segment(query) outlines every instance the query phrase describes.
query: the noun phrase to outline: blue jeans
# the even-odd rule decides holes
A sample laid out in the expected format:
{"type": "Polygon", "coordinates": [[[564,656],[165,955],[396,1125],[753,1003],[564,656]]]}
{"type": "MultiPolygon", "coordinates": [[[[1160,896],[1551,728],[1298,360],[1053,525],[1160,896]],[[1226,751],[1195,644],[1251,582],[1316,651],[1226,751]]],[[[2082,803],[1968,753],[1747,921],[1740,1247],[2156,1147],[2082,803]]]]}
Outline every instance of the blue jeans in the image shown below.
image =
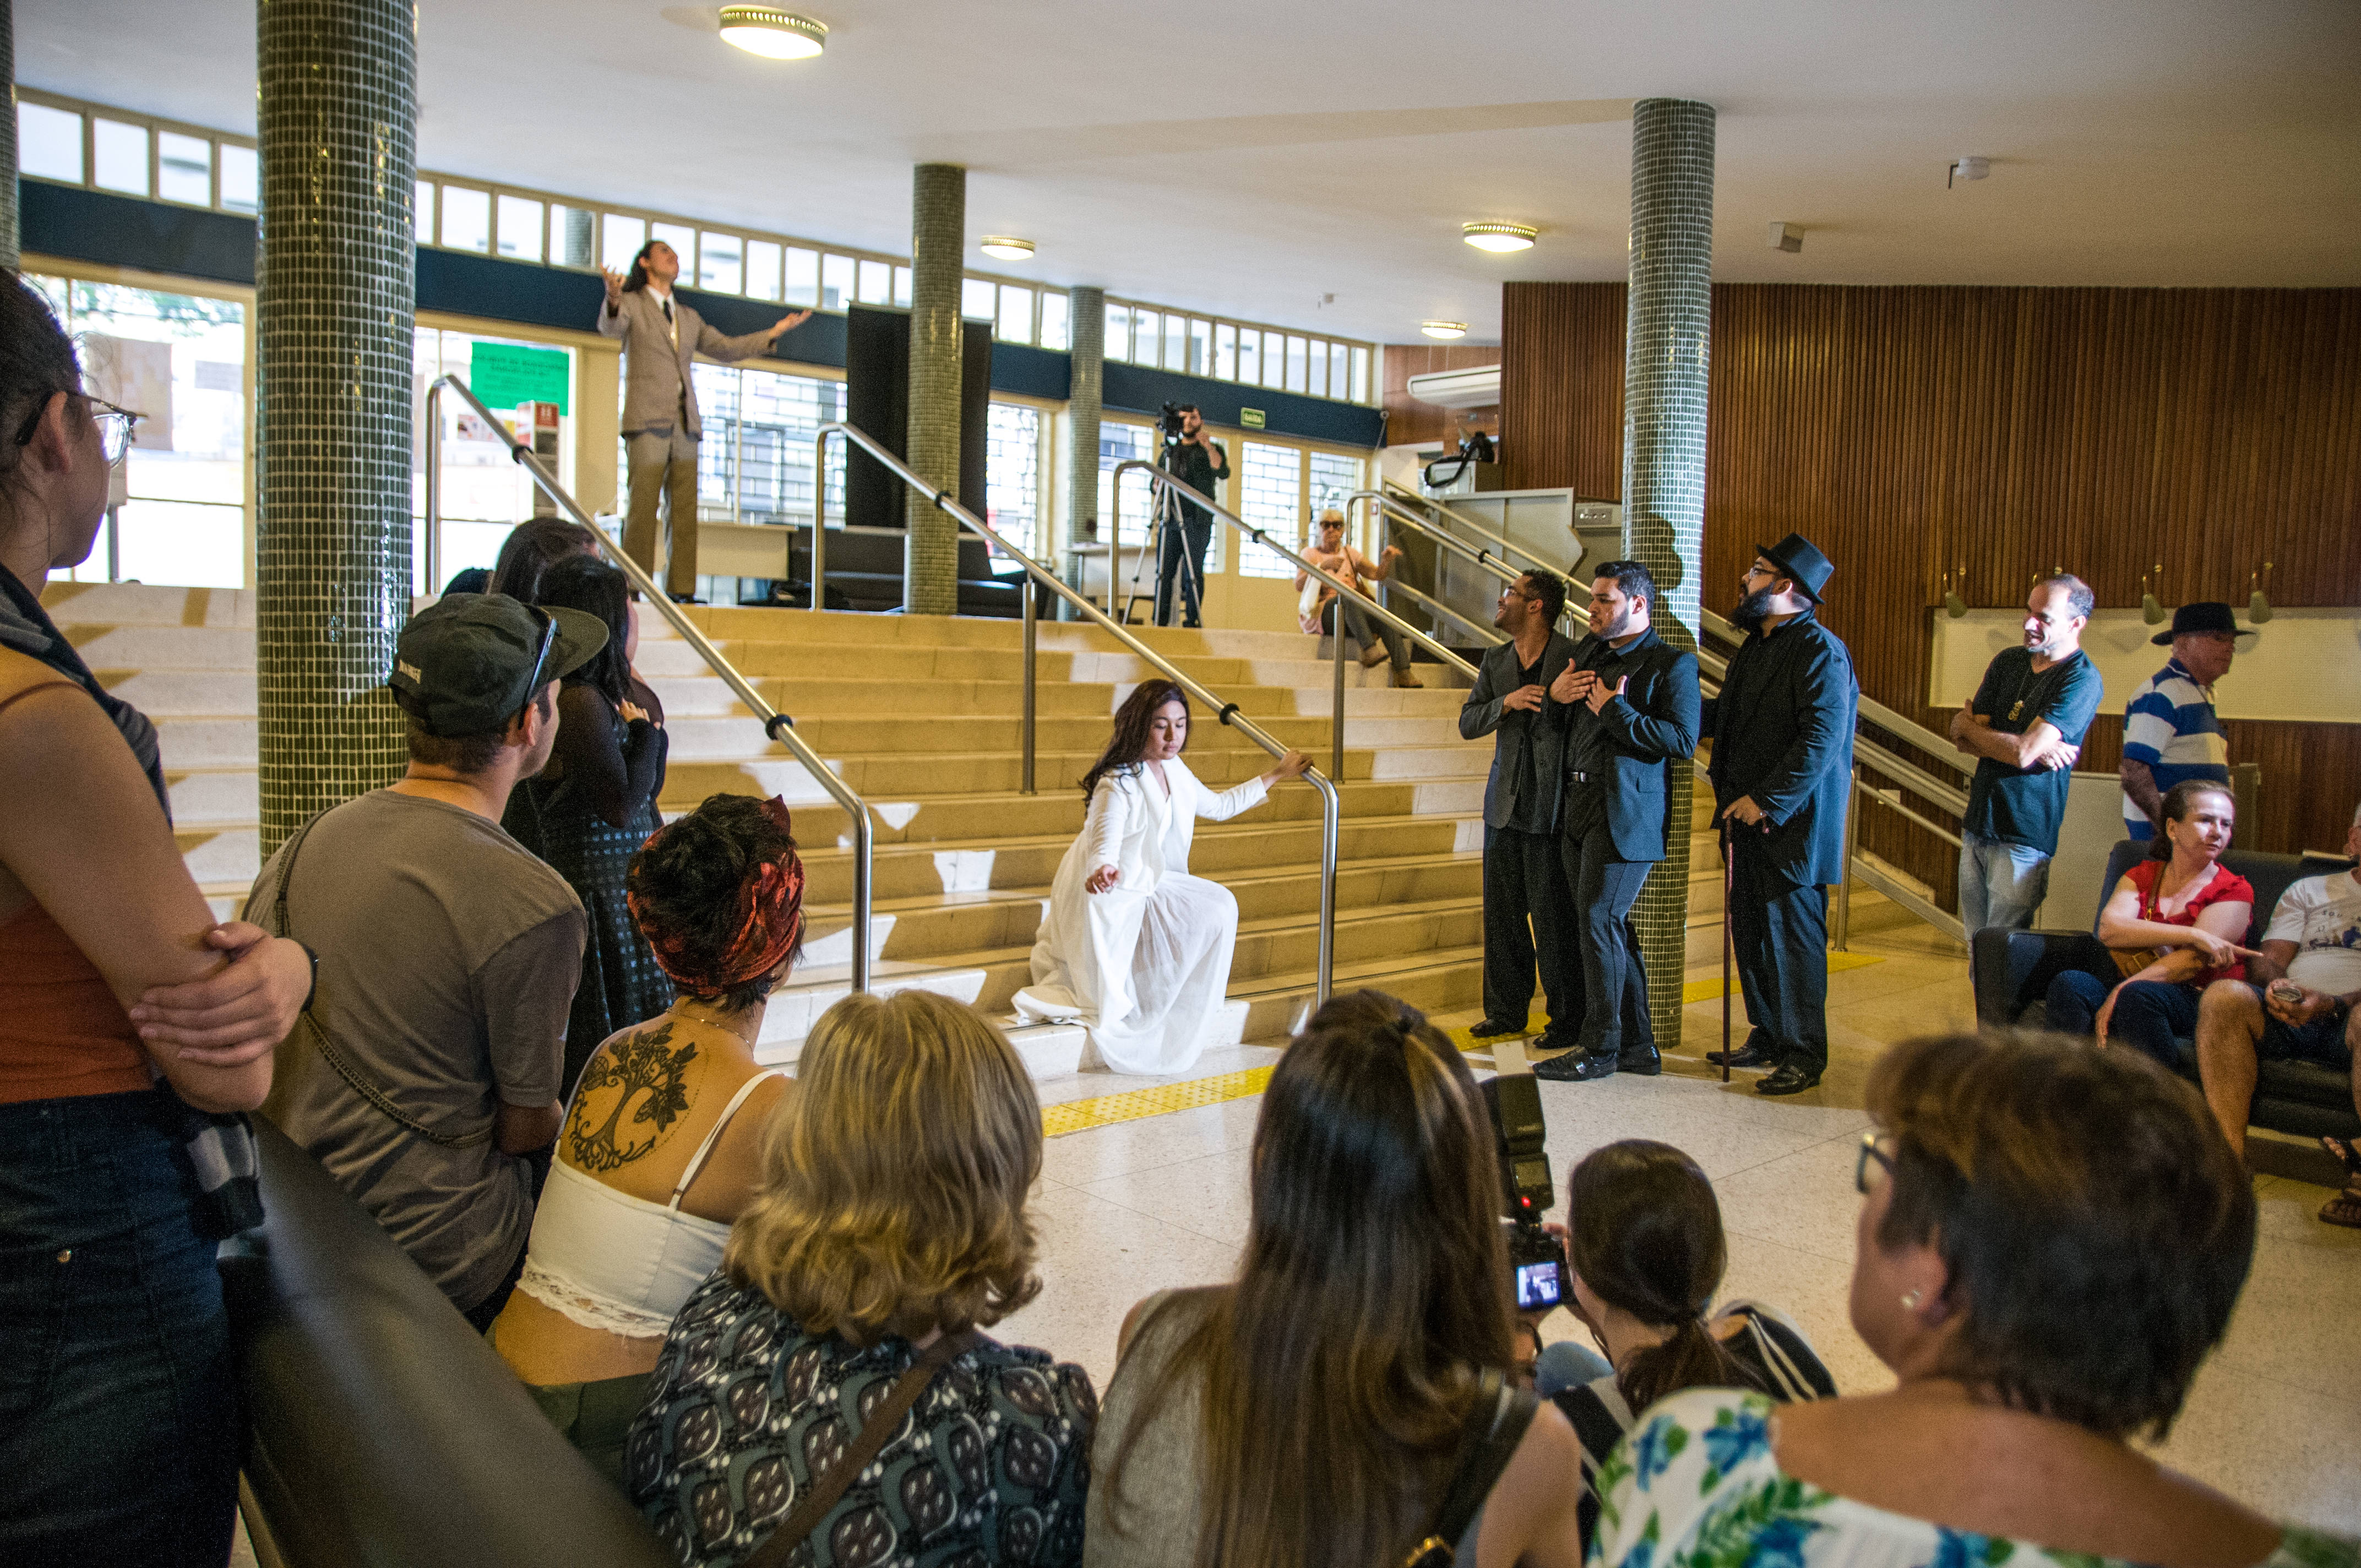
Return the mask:
{"type": "MultiPolygon", "coordinates": [[[[2125,982],[2110,1019],[2110,1043],[2137,1047],[2170,1069],[2181,1059],[2177,1036],[2194,1036],[2201,992],[2191,986],[2152,981],[2125,982]]],[[[2116,982],[2082,970],[2069,970],[2058,975],[2048,989],[2046,1012],[2049,1029],[2071,1035],[2093,1035],[2097,1012],[2116,982]]]]}
{"type": "Polygon", "coordinates": [[[198,1234],[192,1218],[193,1186],[182,1168],[161,1093],[149,1091],[0,1104],[0,1561],[13,1565],[110,1563],[221,1566],[229,1552],[241,1432],[215,1242],[198,1234]]]}
{"type": "Polygon", "coordinates": [[[2030,848],[1985,838],[1964,830],[1958,875],[1958,903],[1961,925],[1970,937],[1985,928],[2027,929],[2045,897],[2052,856],[2030,848]]]}
{"type": "Polygon", "coordinates": [[[1606,1358],[1591,1346],[1568,1339],[1543,1347],[1536,1361],[1534,1386],[1536,1394],[1544,1399],[1560,1391],[1590,1382],[1612,1370],[1606,1358]]]}

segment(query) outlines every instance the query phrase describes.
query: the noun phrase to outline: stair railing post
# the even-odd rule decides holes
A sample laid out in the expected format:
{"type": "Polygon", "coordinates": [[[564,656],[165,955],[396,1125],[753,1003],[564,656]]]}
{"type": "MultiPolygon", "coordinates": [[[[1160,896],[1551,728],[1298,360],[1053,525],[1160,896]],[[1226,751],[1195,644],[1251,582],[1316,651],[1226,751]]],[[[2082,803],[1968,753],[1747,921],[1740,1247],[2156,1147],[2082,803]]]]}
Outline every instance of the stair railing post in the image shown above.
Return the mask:
{"type": "Polygon", "coordinates": [[[1344,778],[1345,696],[1345,620],[1341,596],[1332,601],[1334,663],[1332,702],[1332,757],[1331,778],[1340,781],[1344,778]]]}
{"type": "Polygon", "coordinates": [[[1849,951],[1850,920],[1853,864],[1857,851],[1859,823],[1858,798],[1862,786],[1860,766],[1856,764],[1852,771],[1851,787],[1848,790],[1842,879],[1839,886],[1834,950],[1849,951]]]}
{"type": "MultiPolygon", "coordinates": [[[[423,528],[424,592],[432,594],[439,593],[442,584],[440,538],[441,516],[441,385],[439,380],[428,388],[424,408],[425,429],[423,444],[423,528]]],[[[110,552],[113,548],[114,530],[110,529],[110,552]]]]}
{"type": "Polygon", "coordinates": [[[828,432],[824,429],[815,439],[815,499],[813,518],[813,533],[808,565],[810,579],[809,608],[816,612],[824,609],[826,499],[826,457],[829,441],[828,432]]]}
{"type": "Polygon", "coordinates": [[[1036,602],[1038,587],[1028,576],[1022,582],[1023,666],[1023,751],[1021,790],[1027,795],[1037,795],[1037,682],[1038,618],[1036,602]]]}

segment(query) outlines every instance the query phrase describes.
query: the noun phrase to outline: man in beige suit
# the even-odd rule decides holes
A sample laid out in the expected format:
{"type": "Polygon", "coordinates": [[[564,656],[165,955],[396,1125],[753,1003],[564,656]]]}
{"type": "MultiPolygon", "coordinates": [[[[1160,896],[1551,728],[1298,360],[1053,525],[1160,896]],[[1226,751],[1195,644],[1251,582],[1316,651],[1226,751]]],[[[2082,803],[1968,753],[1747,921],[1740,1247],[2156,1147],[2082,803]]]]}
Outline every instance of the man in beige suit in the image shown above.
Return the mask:
{"type": "Polygon", "coordinates": [[[691,601],[696,590],[697,446],[702,429],[690,367],[697,355],[729,363],[764,353],[773,339],[809,318],[810,311],[789,313],[767,329],[732,338],[718,332],[671,291],[681,264],[674,248],[659,239],[642,247],[626,276],[606,269],[606,300],[597,320],[598,331],[624,344],[624,393],[620,429],[626,443],[628,505],[624,548],[652,576],[657,572],[658,497],[663,494],[671,534],[665,585],[675,601],[691,601]]]}

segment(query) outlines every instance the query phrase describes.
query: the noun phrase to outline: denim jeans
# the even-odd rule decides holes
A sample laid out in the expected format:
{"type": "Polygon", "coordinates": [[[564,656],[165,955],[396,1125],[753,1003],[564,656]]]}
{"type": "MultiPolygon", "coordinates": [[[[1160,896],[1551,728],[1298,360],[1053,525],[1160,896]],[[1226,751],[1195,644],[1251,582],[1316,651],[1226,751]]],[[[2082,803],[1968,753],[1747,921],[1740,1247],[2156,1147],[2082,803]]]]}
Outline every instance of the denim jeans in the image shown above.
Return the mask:
{"type": "Polygon", "coordinates": [[[192,1222],[193,1185],[181,1166],[160,1092],[147,1091],[0,1104],[0,1561],[14,1565],[108,1563],[221,1566],[229,1552],[239,1454],[239,1424],[226,1316],[214,1240],[199,1235],[192,1222]]]}
{"type": "MultiPolygon", "coordinates": [[[[2136,1047],[2170,1069],[2180,1060],[2180,1037],[2194,1036],[2201,992],[2193,986],[2153,981],[2124,982],[2110,1018],[2110,1044],[2136,1047]]],[[[2045,1000],[2048,1028],[2071,1035],[2093,1035],[2097,1012],[2117,981],[2079,970],[2068,970],[2052,979],[2045,1000]]]]}
{"type": "Polygon", "coordinates": [[[1970,937],[1984,928],[2028,929],[2046,893],[2052,857],[2038,850],[1963,831],[1958,878],[1958,902],[1961,925],[1970,937]]]}
{"type": "Polygon", "coordinates": [[[1591,1382],[1612,1370],[1605,1356],[1587,1344],[1568,1338],[1543,1347],[1535,1365],[1534,1392],[1544,1399],[1562,1390],[1591,1382]]]}

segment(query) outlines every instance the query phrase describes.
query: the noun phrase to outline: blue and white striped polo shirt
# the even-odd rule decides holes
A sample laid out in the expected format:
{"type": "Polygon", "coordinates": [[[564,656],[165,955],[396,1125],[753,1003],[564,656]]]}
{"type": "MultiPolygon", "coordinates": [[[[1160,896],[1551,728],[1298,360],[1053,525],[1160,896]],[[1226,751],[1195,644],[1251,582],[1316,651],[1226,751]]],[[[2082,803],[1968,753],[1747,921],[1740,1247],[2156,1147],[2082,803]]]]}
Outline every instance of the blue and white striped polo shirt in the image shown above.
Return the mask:
{"type": "MultiPolygon", "coordinates": [[[[2198,685],[2177,658],[2136,690],[2125,708],[2123,758],[2148,765],[2159,794],[2191,778],[2228,784],[2227,742],[2216,717],[2210,688],[2198,685]]],[[[2151,822],[2126,793],[2122,803],[2128,838],[2145,841],[2154,837],[2151,822]]]]}

